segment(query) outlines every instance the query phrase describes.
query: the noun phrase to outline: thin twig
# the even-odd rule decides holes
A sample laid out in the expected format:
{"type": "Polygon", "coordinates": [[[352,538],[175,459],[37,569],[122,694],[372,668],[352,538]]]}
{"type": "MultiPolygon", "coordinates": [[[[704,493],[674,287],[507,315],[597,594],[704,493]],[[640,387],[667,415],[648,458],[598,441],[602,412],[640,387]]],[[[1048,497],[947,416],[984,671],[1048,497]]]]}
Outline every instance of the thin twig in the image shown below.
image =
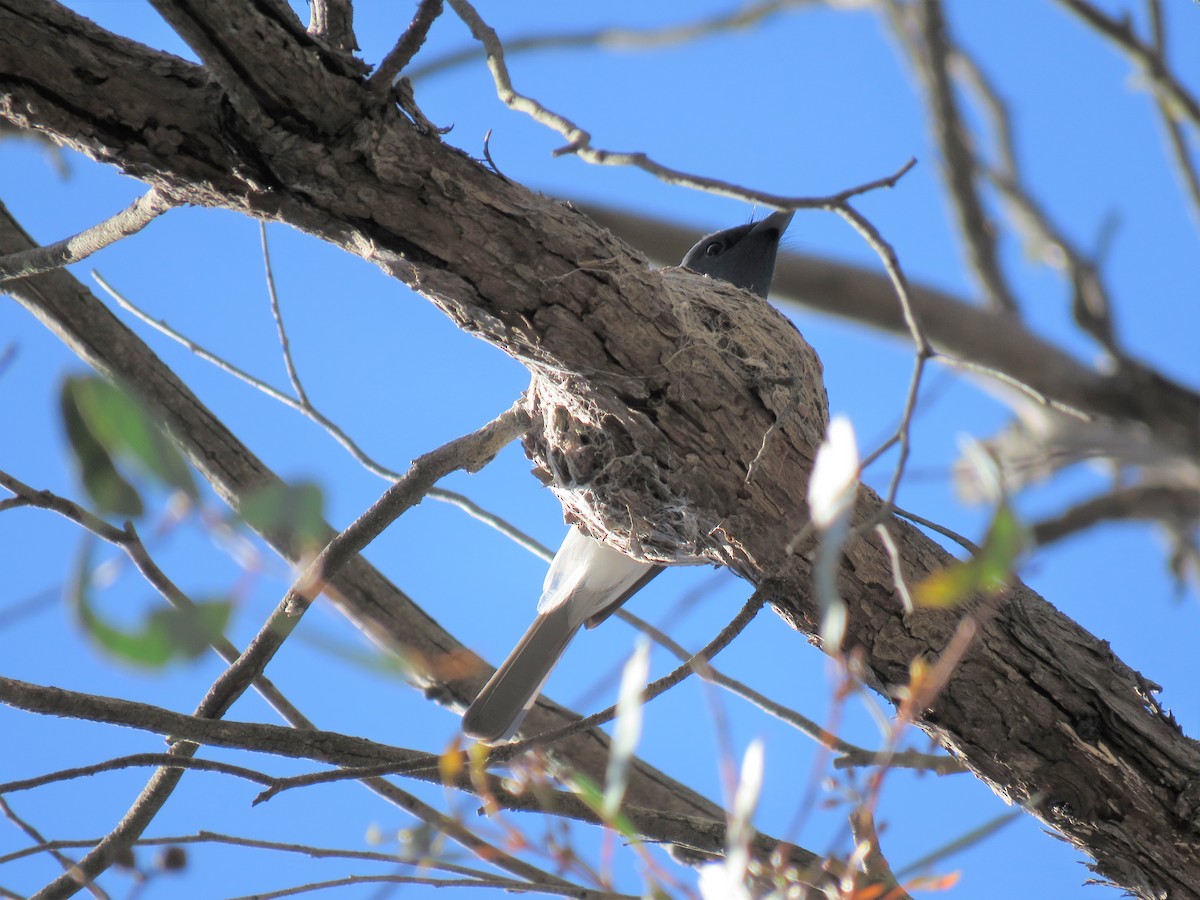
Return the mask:
{"type": "Polygon", "coordinates": [[[787,196],[749,189],[726,181],[684,172],[658,163],[642,152],[613,151],[592,147],[590,134],[566,117],[552,111],[534,99],[515,90],[506,67],[504,48],[494,30],[487,25],[467,0],[448,0],[450,5],[485,49],[499,98],[509,107],[556,131],[564,137],[568,144],[554,151],[554,155],[574,155],[591,164],[636,167],[667,183],[780,209],[811,209],[826,208],[866,191],[892,186],[913,164],[912,160],[893,174],[827,197],[787,196]]]}
{"type": "MultiPolygon", "coordinates": [[[[851,812],[849,818],[853,836],[861,857],[863,872],[871,887],[879,889],[883,892],[876,895],[892,900],[912,900],[911,896],[899,884],[881,848],[872,810],[865,805],[858,805],[851,812]]],[[[862,876],[856,873],[855,881],[859,881],[862,876]]]]}
{"type": "Polygon", "coordinates": [[[273,776],[244,767],[213,760],[180,757],[162,753],[142,753],[113,758],[100,763],[61,770],[35,777],[12,781],[0,784],[0,795],[18,792],[81,778],[88,778],[101,773],[148,766],[177,768],[219,773],[243,779],[258,784],[271,784],[273,776]]]}
{"type": "Polygon", "coordinates": [[[925,88],[930,116],[930,125],[939,148],[944,178],[969,264],[992,309],[1014,312],[1017,304],[1000,264],[995,241],[996,230],[986,212],[976,181],[976,165],[968,135],[953,89],[949,71],[952,43],[948,37],[941,0],[922,0],[915,4],[903,4],[895,0],[885,3],[895,37],[906,48],[912,66],[925,88]],[[910,16],[915,17],[917,28],[909,28],[910,16]]]}
{"type": "MultiPolygon", "coordinates": [[[[882,756],[877,752],[848,742],[797,711],[773,700],[707,664],[703,677],[750,703],[763,712],[798,730],[826,748],[836,751],[835,766],[839,768],[864,767],[882,764],[882,756]]],[[[939,775],[959,773],[965,771],[962,765],[949,756],[908,751],[903,751],[888,758],[892,766],[928,771],[939,775]]],[[[694,656],[662,631],[625,609],[619,609],[615,615],[648,636],[677,658],[686,662],[694,656]]]]}
{"type": "Polygon", "coordinates": [[[153,187],[121,212],[100,223],[73,236],[51,244],[13,253],[0,258],[0,283],[17,278],[27,277],[73,264],[116,242],[141,230],[153,220],[178,204],[153,187]]]}
{"type": "MultiPolygon", "coordinates": [[[[647,686],[642,695],[642,703],[647,702],[692,674],[700,664],[704,663],[722,650],[749,624],[765,601],[759,594],[755,593],[731,622],[704,648],[670,673],[647,686]]],[[[416,759],[397,765],[386,763],[358,768],[278,779],[272,787],[257,796],[255,803],[271,798],[286,790],[334,781],[362,778],[366,775],[409,774],[428,769],[435,769],[439,764],[439,759],[432,756],[426,759],[416,759]]],[[[616,706],[611,706],[595,714],[542,734],[489,749],[487,764],[503,763],[530,750],[535,750],[567,737],[606,723],[616,715],[616,706]]],[[[474,765],[471,761],[463,757],[463,765],[474,765]]]]}
{"type": "MultiPolygon", "coordinates": [[[[533,51],[579,47],[592,47],[610,50],[647,50],[682,44],[714,35],[751,28],[775,14],[790,8],[816,4],[815,0],[771,0],[750,5],[685,24],[646,29],[606,28],[551,34],[538,34],[506,40],[504,49],[508,55],[533,51]]],[[[479,58],[486,58],[486,54],[472,44],[410,69],[409,77],[414,81],[440,73],[479,58]]]]}
{"type": "Polygon", "coordinates": [[[550,561],[554,554],[544,545],[521,530],[504,518],[487,510],[474,501],[459,492],[437,487],[430,490],[428,497],[456,506],[468,515],[496,530],[522,548],[546,562],[550,561]]]}
{"type": "Polygon", "coordinates": [[[825,207],[838,214],[851,225],[868,244],[884,264],[901,307],[903,315],[916,351],[913,371],[900,423],[894,436],[862,462],[860,469],[864,469],[895,442],[899,442],[901,449],[885,501],[888,508],[893,504],[907,463],[910,447],[911,425],[927,361],[936,354],[926,335],[914,308],[906,277],[893,247],[882,236],[872,223],[849,203],[844,201],[825,207]]]}
{"type": "MultiPolygon", "coordinates": [[[[40,844],[45,844],[45,839],[36,828],[26,821],[15,812],[0,793],[0,812],[29,837],[40,844]]],[[[59,851],[50,851],[55,860],[60,864],[69,875],[78,869],[78,863],[59,851]]],[[[98,900],[109,900],[109,895],[89,878],[85,876],[84,885],[98,900]]]]}
{"type": "Polygon", "coordinates": [[[1191,121],[1194,127],[1200,128],[1200,101],[1187,90],[1179,79],[1171,72],[1155,49],[1142,41],[1134,32],[1129,18],[1119,19],[1110,16],[1084,0],[1058,0],[1059,3],[1121,49],[1146,72],[1156,90],[1162,91],[1179,113],[1191,121]]]}
{"type": "MultiPolygon", "coordinates": [[[[155,319],[119,292],[97,272],[93,272],[93,277],[101,287],[123,309],[163,335],[179,343],[196,356],[238,379],[292,410],[301,413],[323,429],[338,443],[368,472],[390,483],[400,478],[400,473],[383,465],[369,455],[339,426],[309,402],[291,397],[264,381],[232,364],[181,333],[163,321],[155,319]]],[[[521,546],[548,561],[553,554],[497,514],[489,512],[462,494],[444,488],[432,487],[427,494],[429,498],[455,505],[472,517],[505,535],[521,546]]],[[[285,348],[285,360],[290,358],[285,348]]],[[[297,375],[295,385],[300,383],[297,375]]]]}
{"type": "Polygon", "coordinates": [[[388,52],[368,81],[368,89],[381,94],[387,90],[424,44],[429,31],[433,23],[443,10],[443,0],[421,0],[412,20],[393,48],[388,52]]]}
{"type": "MultiPolygon", "coordinates": [[[[454,864],[444,860],[425,857],[419,859],[409,858],[402,854],[328,847],[263,840],[202,830],[194,834],[142,838],[135,842],[135,847],[178,846],[192,844],[215,844],[303,855],[315,859],[341,859],[383,863],[393,865],[415,865],[472,877],[486,877],[487,873],[479,869],[454,864]]],[[[98,839],[48,841],[44,845],[26,848],[0,857],[0,865],[43,852],[70,849],[86,849],[96,845],[98,839]]]]}
{"type": "MultiPolygon", "coordinates": [[[[1200,227],[1200,180],[1182,127],[1172,109],[1171,103],[1165,92],[1160,89],[1156,80],[1155,99],[1160,118],[1166,131],[1169,145],[1178,174],[1188,191],[1195,223],[1200,227]]],[[[1161,61],[1161,68],[1166,69],[1166,33],[1161,0],[1145,0],[1150,21],[1152,44],[1157,59],[1161,61]]]]}
{"type": "MultiPolygon", "coordinates": [[[[652,682],[642,691],[642,704],[646,703],[682,681],[698,670],[732,642],[751,622],[766,602],[766,596],[756,591],[747,601],[737,615],[703,648],[667,675],[652,682]]],[[[506,748],[517,752],[534,747],[548,745],[572,735],[586,731],[611,721],[615,717],[617,706],[613,705],[596,713],[554,730],[527,738],[506,748]]]]}
{"type": "MultiPolygon", "coordinates": [[[[122,529],[111,525],[72,501],[49,491],[37,491],[0,469],[0,486],[14,493],[15,497],[26,505],[54,512],[76,523],[101,539],[123,550],[152,587],[175,608],[189,612],[195,612],[195,602],[173,582],[154,561],[131,523],[122,529]]],[[[283,718],[297,727],[313,727],[266,676],[261,676],[254,681],[254,688],[283,718]]],[[[225,638],[219,637],[210,644],[217,654],[228,664],[239,658],[239,651],[225,638]]]]}
{"type": "Polygon", "coordinates": [[[303,407],[312,408],[300,379],[292,357],[290,345],[282,317],[271,261],[265,222],[260,221],[259,226],[266,281],[272,316],[276,326],[287,375],[298,400],[303,407]]]}
{"type": "Polygon", "coordinates": [[[565,897],[596,898],[600,900],[637,900],[636,896],[598,890],[593,888],[562,884],[553,881],[545,883],[518,881],[490,876],[480,879],[444,879],[398,875],[352,875],[343,878],[305,884],[290,888],[232,898],[230,900],[270,900],[323,890],[357,885],[380,884],[405,885],[423,885],[439,888],[453,887],[476,888],[494,888],[515,892],[533,892],[554,894],[565,897]]]}
{"type": "Polygon", "coordinates": [[[946,537],[958,544],[971,554],[975,555],[979,553],[981,548],[969,539],[947,527],[897,506],[892,506],[893,513],[914,523],[929,529],[946,537]]]}

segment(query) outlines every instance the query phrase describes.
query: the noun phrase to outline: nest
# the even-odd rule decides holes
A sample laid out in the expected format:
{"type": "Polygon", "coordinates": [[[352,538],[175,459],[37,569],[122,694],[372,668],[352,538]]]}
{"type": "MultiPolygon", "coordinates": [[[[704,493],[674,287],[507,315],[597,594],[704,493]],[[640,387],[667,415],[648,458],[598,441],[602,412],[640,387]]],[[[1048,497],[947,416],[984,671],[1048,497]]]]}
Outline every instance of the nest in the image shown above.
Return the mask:
{"type": "Polygon", "coordinates": [[[537,364],[525,401],[532,422],[524,443],[537,473],[561,499],[568,519],[593,536],[636,558],[661,564],[730,563],[744,554],[733,545],[726,526],[746,504],[761,503],[761,492],[775,487],[762,479],[778,479],[784,469],[805,480],[814,449],[823,435],[827,413],[819,361],[790,322],[760,298],[681,270],[661,272],[669,306],[649,313],[632,307],[602,322],[612,331],[600,333],[592,319],[580,318],[594,329],[583,334],[618,362],[604,371],[579,373],[537,364]]]}

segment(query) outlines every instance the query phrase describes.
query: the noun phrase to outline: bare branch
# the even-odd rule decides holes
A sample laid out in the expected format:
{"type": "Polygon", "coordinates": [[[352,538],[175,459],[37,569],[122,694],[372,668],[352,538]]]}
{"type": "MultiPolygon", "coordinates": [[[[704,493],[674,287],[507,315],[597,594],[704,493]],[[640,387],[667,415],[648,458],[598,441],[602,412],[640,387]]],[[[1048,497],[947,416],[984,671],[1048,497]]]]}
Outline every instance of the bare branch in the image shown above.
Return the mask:
{"type": "MultiPolygon", "coordinates": [[[[0,812],[29,837],[40,844],[46,843],[44,838],[37,829],[27,822],[15,812],[2,795],[0,795],[0,812]]],[[[52,849],[51,853],[69,875],[77,870],[78,864],[64,854],[52,849]]],[[[85,878],[83,883],[89,892],[99,900],[108,900],[109,895],[90,879],[85,878]]]]}
{"type": "Polygon", "coordinates": [[[420,0],[413,18],[408,27],[391,50],[386,55],[368,81],[368,87],[375,92],[381,92],[387,90],[421,48],[433,23],[443,10],[443,0],[420,0]]]}
{"type": "Polygon", "coordinates": [[[200,58],[252,130],[266,130],[279,125],[289,129],[339,130],[358,117],[363,96],[356,79],[362,69],[361,62],[308,34],[287,3],[267,3],[249,9],[236,0],[151,0],[153,6],[200,58]],[[243,61],[260,59],[264,47],[271,47],[271,64],[246,65],[243,61]],[[330,71],[347,76],[342,78],[327,78],[330,71]]]}
{"type": "Polygon", "coordinates": [[[57,771],[45,775],[7,782],[0,784],[0,794],[13,793],[80,778],[88,778],[103,773],[137,767],[167,767],[219,773],[243,779],[259,784],[271,784],[272,776],[240,766],[213,760],[180,757],[164,753],[142,753],[113,758],[100,763],[57,771]]]}
{"type": "Polygon", "coordinates": [[[271,262],[265,222],[260,221],[259,225],[261,245],[268,293],[273,320],[275,322],[285,366],[289,381],[301,406],[311,410],[311,406],[295,366],[282,316],[271,262]]]}
{"type": "MultiPolygon", "coordinates": [[[[569,32],[533,35],[506,40],[504,45],[507,55],[532,51],[576,47],[593,47],[618,51],[654,49],[686,43],[717,34],[749,29],[786,10],[817,5],[816,0],[767,0],[767,2],[751,3],[730,12],[723,12],[685,24],[646,29],[606,28],[569,32]]],[[[486,53],[473,46],[467,46],[412,68],[409,76],[414,82],[448,70],[475,59],[486,58],[486,53]]]]}
{"type": "MultiPolygon", "coordinates": [[[[193,844],[216,844],[302,855],[315,859],[342,859],[403,865],[408,864],[425,866],[462,875],[483,877],[486,873],[479,869],[453,864],[444,860],[424,858],[419,860],[410,859],[402,854],[342,848],[332,848],[301,844],[263,840],[201,830],[193,834],[161,836],[140,839],[133,844],[138,847],[175,846],[193,844]]],[[[26,848],[0,857],[0,865],[38,853],[58,849],[91,848],[99,839],[86,840],[61,840],[49,841],[39,847],[26,848]]]]}
{"type": "Polygon", "coordinates": [[[1119,19],[1109,15],[1085,0],[1058,0],[1059,4],[1067,9],[1121,49],[1145,72],[1156,91],[1161,91],[1175,108],[1196,127],[1200,129],[1200,103],[1168,68],[1156,48],[1145,43],[1136,35],[1129,18],[1119,19]]]}
{"type": "Polygon", "coordinates": [[[999,311],[1014,313],[1018,306],[1000,264],[996,248],[996,229],[986,212],[976,184],[976,164],[948,71],[952,49],[940,0],[922,0],[914,5],[889,0],[885,5],[892,22],[892,31],[908,52],[911,64],[925,86],[930,116],[930,124],[939,147],[947,191],[957,217],[959,234],[965,246],[969,264],[990,306],[999,311]],[[910,14],[915,17],[918,30],[908,27],[910,14]]]}
{"type": "MultiPolygon", "coordinates": [[[[967,770],[963,765],[949,756],[911,751],[896,752],[884,760],[882,754],[858,746],[844,740],[794,709],[785,706],[706,664],[701,673],[702,677],[722,687],[766,713],[803,733],[821,745],[837,752],[834,762],[836,769],[878,765],[925,770],[939,775],[963,773],[967,770]]],[[[682,661],[687,662],[695,656],[687,651],[662,631],[623,608],[614,614],[648,636],[682,661]]]]}
{"type": "Polygon", "coordinates": [[[1137,519],[1181,523],[1186,527],[1200,527],[1200,493],[1194,488],[1146,485],[1119,489],[1074,505],[1058,516],[1038,521],[1030,526],[1033,539],[1042,547],[1106,521],[1137,519]]]}
{"type": "MultiPolygon", "coordinates": [[[[648,685],[642,693],[642,703],[648,702],[696,672],[704,673],[708,662],[733,641],[751,622],[766,602],[766,598],[756,593],[743,606],[739,612],[708,644],[671,672],[648,685]]],[[[534,735],[513,745],[513,751],[554,744],[561,739],[587,730],[610,721],[616,716],[616,704],[556,730],[534,735]]]]}
{"type": "MultiPolygon", "coordinates": [[[[1178,174],[1188,192],[1195,224],[1200,228],[1200,177],[1194,164],[1184,131],[1165,92],[1155,89],[1155,97],[1160,119],[1166,132],[1169,145],[1178,174]]],[[[1162,61],[1162,68],[1166,68],[1166,32],[1161,0],[1145,0],[1150,20],[1153,48],[1156,58],[1162,61]]]]}
{"type": "Polygon", "coordinates": [[[126,209],[104,221],[71,237],[52,244],[6,255],[0,259],[0,283],[16,278],[26,277],[78,262],[125,237],[136,233],[158,217],[178,204],[153,188],[126,209]]]}
{"type": "MultiPolygon", "coordinates": [[[[177,738],[159,772],[173,772],[177,776],[173,782],[152,779],[143,795],[159,786],[152,798],[161,805],[160,793],[173,785],[186,767],[213,768],[200,762],[191,767],[177,747],[189,745],[193,751],[201,744],[235,748],[351,766],[378,765],[381,759],[390,759],[392,767],[411,761],[425,761],[424,773],[415,767],[410,773],[436,784],[441,782],[435,759],[429,766],[430,756],[313,728],[300,730],[278,726],[226,721],[178,714],[150,705],[33,685],[0,677],[0,702],[32,712],[68,716],[137,728],[177,738]]],[[[460,823],[389,785],[391,792],[377,791],[426,821],[488,862],[535,882],[554,882],[555,877],[516,859],[473,834],[460,823]]],[[[115,837],[111,833],[96,845],[79,866],[112,844],[115,837]]],[[[247,772],[241,775],[257,781],[261,779],[247,772]]],[[[277,779],[267,779],[266,783],[276,783],[277,779]]]]}
{"type": "Polygon", "coordinates": [[[438,888],[455,887],[478,888],[492,888],[508,891],[545,893],[568,897],[590,898],[595,897],[605,900],[636,900],[635,896],[602,891],[586,887],[563,887],[533,882],[522,882],[489,876],[481,879],[441,879],[428,877],[397,875],[351,875],[343,878],[308,883],[290,888],[232,898],[230,900],[269,900],[329,889],[359,885],[422,885],[438,888]]]}
{"type": "Polygon", "coordinates": [[[308,28],[309,33],[321,39],[330,46],[346,53],[353,53],[359,49],[354,33],[353,24],[353,0],[310,0],[310,22],[308,28]]]}
{"type": "Polygon", "coordinates": [[[466,0],[449,0],[450,5],[486,49],[488,65],[496,85],[499,98],[509,107],[558,132],[569,142],[556,150],[555,155],[574,155],[591,164],[636,167],[666,183],[690,188],[713,194],[784,209],[831,208],[857,194],[884,187],[892,187],[916,162],[911,160],[895,173],[826,197],[787,196],[744,188],[727,181],[688,173],[659,164],[644,153],[612,151],[592,147],[590,134],[569,119],[550,110],[532,98],[517,92],[512,84],[505,61],[505,50],[494,30],[489,27],[466,0]]]}

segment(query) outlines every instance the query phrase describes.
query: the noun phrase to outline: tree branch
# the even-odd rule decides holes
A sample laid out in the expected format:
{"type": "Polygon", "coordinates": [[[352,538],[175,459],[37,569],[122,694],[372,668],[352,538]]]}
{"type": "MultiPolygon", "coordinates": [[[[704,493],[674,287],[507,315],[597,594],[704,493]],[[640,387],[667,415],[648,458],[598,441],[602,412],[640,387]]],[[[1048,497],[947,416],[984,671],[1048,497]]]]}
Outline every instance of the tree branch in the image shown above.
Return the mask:
{"type": "Polygon", "coordinates": [[[974,273],[990,307],[998,312],[1013,313],[1018,307],[1001,267],[996,249],[996,228],[986,213],[977,186],[975,161],[949,74],[950,47],[947,38],[943,7],[940,0],[922,0],[915,4],[903,4],[891,0],[885,5],[893,22],[893,32],[908,50],[911,64],[926,88],[931,127],[940,150],[942,171],[958,222],[958,230],[965,243],[970,270],[974,273]],[[909,17],[915,19],[915,28],[909,28],[909,17]]]}
{"type": "Polygon", "coordinates": [[[372,90],[378,92],[388,89],[421,48],[433,23],[441,13],[443,8],[443,0],[419,0],[417,11],[408,27],[371,76],[368,83],[372,90]]]}
{"type": "MultiPolygon", "coordinates": [[[[985,309],[976,304],[921,283],[909,283],[909,293],[913,311],[930,343],[941,356],[967,361],[984,377],[1006,376],[1014,386],[1025,385],[1051,407],[1073,410],[1119,424],[1132,424],[1166,454],[1200,458],[1200,395],[1166,378],[1142,379],[1131,372],[1101,373],[1087,367],[1025,327],[1019,318],[985,309]]],[[[771,295],[777,301],[790,301],[811,310],[863,324],[901,338],[908,338],[911,332],[889,277],[857,265],[794,252],[780,253],[771,295]]],[[[586,201],[577,205],[588,215],[659,262],[679,258],[694,238],[694,228],[650,215],[635,214],[586,201]]]]}
{"type": "MultiPolygon", "coordinates": [[[[147,704],[35,685],[0,676],[0,702],[34,713],[70,717],[131,727],[197,743],[301,759],[310,759],[341,766],[375,769],[383,765],[434,785],[447,784],[436,757],[359,738],[321,730],[298,730],[279,726],[214,719],[180,714],[147,704]]],[[[722,818],[691,817],[633,805],[622,810],[647,838],[717,855],[724,850],[724,822],[722,818]]],[[[595,826],[604,824],[598,814],[576,795],[548,789],[535,796],[507,791],[504,779],[486,776],[486,790],[503,808],[515,810],[546,809],[595,826]]],[[[781,843],[761,834],[754,840],[764,859],[779,851],[789,863],[811,869],[818,879],[823,859],[793,845],[781,843]]],[[[477,789],[465,767],[448,785],[473,794],[477,789]]]]}
{"type": "MultiPolygon", "coordinates": [[[[349,131],[311,133],[268,120],[243,129],[217,114],[211,82],[193,79],[191,91],[165,84],[182,106],[170,112],[142,89],[155,82],[197,74],[167,58],[116,79],[105,65],[147,56],[93,30],[59,27],[51,39],[63,52],[47,57],[44,29],[65,13],[48,5],[0,0],[0,86],[9,98],[3,114],[57,132],[102,160],[120,159],[152,183],[170,184],[185,199],[278,218],[351,250],[420,290],[466,331],[496,343],[536,372],[529,445],[571,513],[585,517],[616,544],[637,539],[629,523],[645,524],[654,551],[681,560],[701,557],[724,563],[769,592],[782,616],[805,633],[816,637],[821,614],[807,594],[809,563],[782,546],[804,516],[807,473],[824,427],[824,397],[815,356],[788,321],[748,294],[681,271],[649,272],[645,260],[582,216],[496,176],[416,129],[392,108],[373,109],[349,131]],[[626,451],[592,460],[613,473],[602,489],[588,490],[589,474],[555,451],[556,440],[578,438],[582,446],[610,448],[615,434],[626,451]],[[183,154],[146,137],[150,112],[176,122],[186,107],[194,133],[183,154]],[[128,86],[146,106],[108,94],[128,86]],[[683,458],[703,461],[683,472],[669,461],[683,458]],[[146,114],[114,125],[123,110],[146,114]],[[113,136],[109,146],[97,146],[98,131],[113,136]]],[[[1019,583],[993,618],[979,625],[979,639],[918,722],[1000,793],[1022,804],[1096,858],[1099,872],[1139,895],[1188,894],[1200,880],[1193,785],[1200,779],[1200,752],[1153,703],[1146,683],[1099,642],[1019,583]]],[[[169,428],[231,503],[269,477],[170,375],[56,271],[11,285],[11,290],[91,362],[140,386],[165,413],[169,428]]],[[[888,551],[869,530],[848,544],[839,587],[848,604],[845,649],[862,654],[867,682],[889,696],[907,681],[911,659],[938,655],[950,645],[961,615],[946,610],[903,612],[888,551]]],[[[455,647],[363,564],[350,564],[341,603],[381,632],[419,643],[441,640],[442,653],[455,647]],[[370,578],[391,608],[361,590],[370,578]]],[[[949,556],[906,522],[889,521],[906,584],[949,564],[949,556]]],[[[645,806],[713,808],[647,768],[631,776],[629,796],[645,806]]],[[[316,97],[365,89],[354,78],[314,66],[289,74],[287,54],[269,62],[302,82],[316,78],[316,97]]],[[[854,524],[877,521],[882,503],[864,489],[854,524]]],[[[474,678],[441,685],[440,699],[456,702],[478,684],[474,678]]],[[[541,703],[530,717],[530,729],[547,730],[562,715],[541,703]]],[[[593,736],[579,736],[563,753],[601,746],[593,736]]],[[[239,9],[242,19],[264,16],[257,6],[239,9]]]]}
{"type": "Polygon", "coordinates": [[[138,232],[156,218],[175,206],[174,202],[151,189],[125,210],[96,225],[69,238],[30,250],[8,255],[0,259],[0,282],[16,278],[29,276],[78,262],[123,238],[138,232]]]}

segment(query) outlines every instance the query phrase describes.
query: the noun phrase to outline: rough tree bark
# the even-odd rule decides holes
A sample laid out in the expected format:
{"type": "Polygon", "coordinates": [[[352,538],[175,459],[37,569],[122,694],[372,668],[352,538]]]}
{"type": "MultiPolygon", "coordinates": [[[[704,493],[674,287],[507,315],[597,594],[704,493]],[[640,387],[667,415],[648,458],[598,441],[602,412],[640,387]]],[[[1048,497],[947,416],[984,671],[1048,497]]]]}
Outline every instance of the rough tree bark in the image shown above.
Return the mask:
{"type": "MultiPolygon", "coordinates": [[[[45,1],[0,0],[0,115],[21,126],[38,129],[181,200],[283,221],[368,259],[427,297],[464,329],[505,349],[535,373],[529,446],[570,510],[616,544],[671,562],[704,558],[728,565],[769,593],[782,616],[813,641],[820,617],[809,594],[809,561],[785,547],[804,522],[807,472],[825,421],[818,362],[794,328],[764,303],[682,272],[653,273],[640,255],[577,212],[509,183],[415,126],[365,86],[357,68],[307,35],[283,4],[157,0],[155,5],[204,60],[203,68],[122,40],[45,1]]],[[[1140,896],[1196,896],[1200,870],[1200,751],[1154,703],[1146,683],[1098,640],[1018,583],[993,615],[979,618],[977,640],[919,723],[1002,796],[1025,806],[1095,859],[1098,873],[1140,896]]],[[[908,680],[912,659],[939,657],[970,610],[904,613],[886,551],[869,532],[848,546],[838,588],[850,608],[845,650],[862,654],[869,682],[889,696],[908,680]]],[[[405,612],[402,622],[355,588],[338,602],[368,629],[402,646],[437,627],[388,585],[383,595],[405,612]]],[[[914,581],[947,563],[948,555],[913,526],[889,517],[905,580],[914,581]]],[[[218,468],[241,452],[220,435],[219,422],[171,421],[199,463],[218,468]]],[[[639,805],[678,803],[677,785],[652,795],[657,773],[630,787],[639,805]]],[[[128,377],[132,357],[93,347],[113,374],[128,377]]],[[[441,698],[461,703],[478,683],[469,679],[438,687],[441,698]]],[[[864,489],[856,516],[861,524],[880,514],[880,500],[864,489]]],[[[61,308],[52,327],[95,341],[61,308]]],[[[234,505],[248,479],[213,480],[234,505]]],[[[532,730],[556,724],[558,713],[541,706],[529,720],[532,730]]],[[[182,386],[155,384],[165,398],[178,400],[182,386]]],[[[692,809],[716,813],[698,797],[692,809]]]]}

